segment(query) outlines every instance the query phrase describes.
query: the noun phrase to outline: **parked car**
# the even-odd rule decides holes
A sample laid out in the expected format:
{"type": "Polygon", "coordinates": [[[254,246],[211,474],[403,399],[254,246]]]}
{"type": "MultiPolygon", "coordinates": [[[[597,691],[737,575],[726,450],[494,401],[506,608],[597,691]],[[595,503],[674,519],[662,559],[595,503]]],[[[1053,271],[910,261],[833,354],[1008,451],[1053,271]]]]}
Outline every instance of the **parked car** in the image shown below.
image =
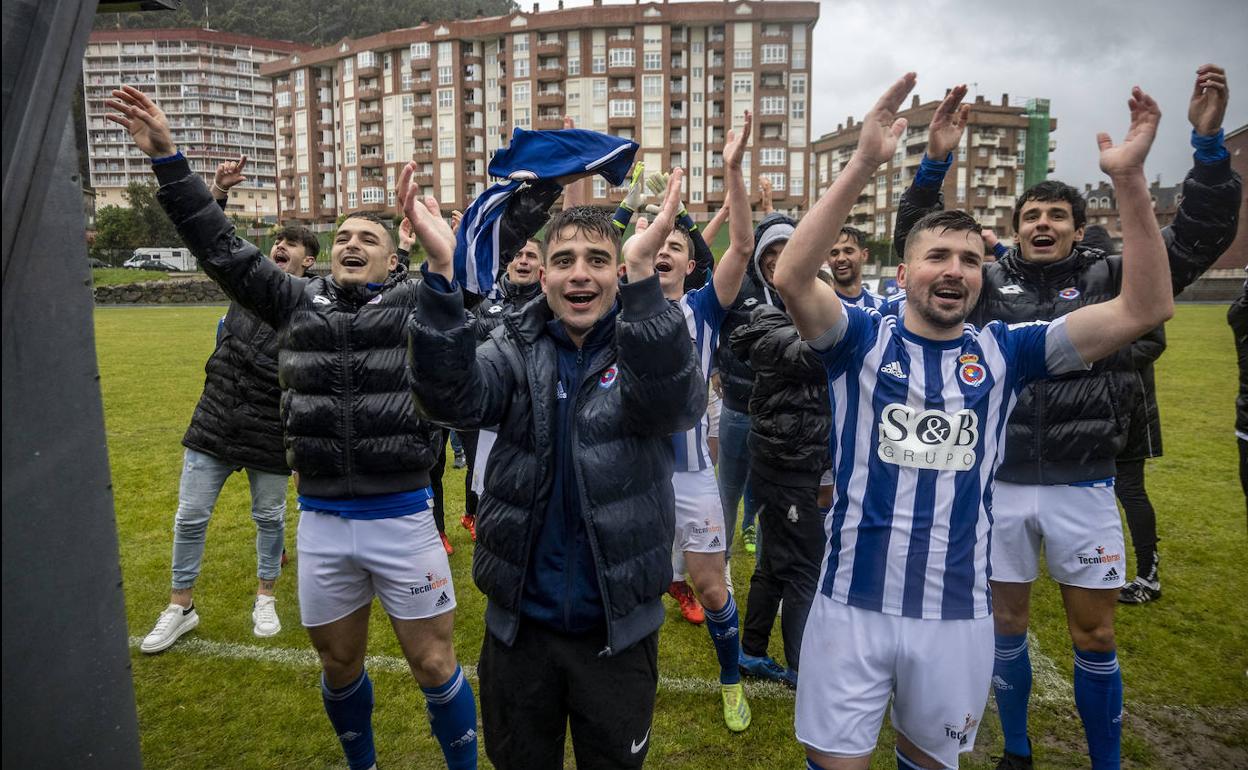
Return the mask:
{"type": "Polygon", "coordinates": [[[192,271],[197,270],[197,263],[188,248],[180,247],[178,248],[142,248],[134,250],[132,256],[122,265],[126,267],[133,267],[141,262],[155,260],[172,267],[179,271],[192,271]]]}
{"type": "Polygon", "coordinates": [[[177,272],[178,268],[156,259],[149,259],[145,260],[129,260],[124,264],[128,268],[142,270],[152,270],[166,272],[177,272]]]}

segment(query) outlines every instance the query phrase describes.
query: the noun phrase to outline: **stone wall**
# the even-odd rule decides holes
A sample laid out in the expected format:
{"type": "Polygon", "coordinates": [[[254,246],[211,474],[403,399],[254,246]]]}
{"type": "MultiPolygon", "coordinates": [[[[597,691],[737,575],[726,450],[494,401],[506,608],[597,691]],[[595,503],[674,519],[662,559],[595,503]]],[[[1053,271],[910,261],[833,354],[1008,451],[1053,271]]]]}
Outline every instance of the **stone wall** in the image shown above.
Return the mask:
{"type": "Polygon", "coordinates": [[[223,303],[229,301],[221,290],[214,282],[206,278],[180,279],[149,281],[120,285],[97,287],[93,290],[96,304],[170,304],[223,303]]]}

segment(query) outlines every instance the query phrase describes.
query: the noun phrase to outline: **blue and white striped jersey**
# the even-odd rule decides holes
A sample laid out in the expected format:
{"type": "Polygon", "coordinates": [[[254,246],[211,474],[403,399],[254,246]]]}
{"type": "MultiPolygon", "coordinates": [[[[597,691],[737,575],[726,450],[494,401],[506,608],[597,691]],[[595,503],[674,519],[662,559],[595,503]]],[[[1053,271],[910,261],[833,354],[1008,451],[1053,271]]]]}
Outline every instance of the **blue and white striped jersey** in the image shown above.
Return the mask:
{"type": "Polygon", "coordinates": [[[855,298],[846,297],[838,292],[837,294],[844,304],[860,307],[877,309],[881,307],[885,301],[885,298],[863,287],[859,295],[855,298]]]}
{"type": "MultiPolygon", "coordinates": [[[[714,355],[718,340],[718,336],[727,312],[719,303],[712,277],[701,288],[685,293],[679,301],[704,375],[708,382],[713,371],[714,355]]],[[[703,470],[712,466],[706,439],[709,428],[708,420],[705,414],[692,430],[672,436],[675,458],[675,468],[677,472],[703,470]]]]}
{"type": "Polygon", "coordinates": [[[828,543],[820,590],[828,597],[858,607],[894,615],[930,619],[978,618],[991,614],[988,587],[993,475],[1004,451],[1003,432],[1019,391],[1029,381],[1085,367],[1065,335],[1064,322],[1007,325],[994,321],[981,330],[966,323],[962,337],[944,342],[924,339],[904,329],[900,318],[854,307],[845,308],[848,325],[840,341],[820,353],[827,367],[834,418],[830,447],[835,477],[834,503],[825,525],[828,543]]]}

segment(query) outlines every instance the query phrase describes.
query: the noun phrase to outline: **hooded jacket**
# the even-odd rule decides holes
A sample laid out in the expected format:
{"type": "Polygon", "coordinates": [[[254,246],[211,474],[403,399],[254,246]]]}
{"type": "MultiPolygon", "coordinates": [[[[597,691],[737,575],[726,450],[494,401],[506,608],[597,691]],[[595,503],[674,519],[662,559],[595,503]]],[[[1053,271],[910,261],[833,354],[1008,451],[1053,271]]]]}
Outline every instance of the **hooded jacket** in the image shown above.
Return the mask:
{"type": "MultiPolygon", "coordinates": [[[[1116,475],[1116,459],[1127,445],[1127,432],[1140,390],[1130,345],[1093,364],[1090,370],[1032,383],[1022,391],[1007,426],[1004,458],[995,478],[1014,483],[1054,485],[1099,480],[1116,475]]],[[[1083,306],[1107,301],[1120,294],[1122,258],[1077,244],[1067,258],[1047,265],[1024,261],[1016,247],[997,262],[984,263],[982,295],[967,320],[980,327],[993,320],[1015,323],[1055,319],[1083,306]]],[[[1242,184],[1226,159],[1212,164],[1197,163],[1185,178],[1179,211],[1173,223],[1162,229],[1170,263],[1173,291],[1177,295],[1218,259],[1235,237],[1242,184]]],[[[902,197],[893,241],[898,254],[904,254],[905,240],[911,228],[925,214],[944,207],[939,188],[922,188],[912,185],[902,197]]]]}
{"type": "Polygon", "coordinates": [[[730,343],[736,356],[753,369],[755,380],[749,404],[750,430],[747,441],[751,460],[750,471],[773,483],[788,486],[817,486],[822,473],[830,464],[828,438],[833,427],[826,369],[820,358],[800,336],[788,315],[773,306],[761,306],[752,311],[750,323],[738,327],[732,334],[730,343]]]}
{"type": "MultiPolygon", "coordinates": [[[[279,332],[278,378],[282,391],[281,411],[287,462],[298,474],[299,494],[334,499],[417,490],[429,485],[429,469],[435,462],[439,430],[417,418],[406,376],[406,320],[415,305],[419,280],[408,280],[406,271],[394,271],[379,288],[341,287],[328,277],[295,278],[264,257],[254,245],[237,237],[232,226],[184,158],[154,166],[161,185],[157,198],[206,273],[237,303],[279,332]]],[[[520,204],[507,216],[524,213],[545,218],[545,208],[520,204]]]]}
{"type": "Polygon", "coordinates": [[[474,325],[461,308],[457,290],[445,294],[426,281],[409,325],[412,384],[419,413],[441,425],[468,430],[491,425],[499,426],[477,515],[477,541],[473,557],[473,579],[487,597],[487,629],[507,645],[514,641],[522,616],[533,617],[531,578],[543,568],[538,555],[558,556],[536,580],[545,588],[548,605],[585,609],[597,590],[608,642],[604,655],[623,651],[660,628],[665,616],[661,600],[671,580],[670,550],[674,531],[673,460],[670,435],[692,428],[705,412],[707,389],[679,306],[664,299],[657,276],[620,287],[620,312],[608,339],[603,339],[575,363],[581,381],[569,389],[561,385],[559,345],[548,327],[553,315],[544,297],[506,314],[502,327],[478,348],[474,325]],[[546,527],[557,474],[563,482],[558,494],[575,497],[580,519],[546,527]],[[586,553],[574,538],[583,531],[593,571],[569,567],[568,555],[586,553]],[[560,400],[565,402],[568,433],[557,438],[560,400]],[[559,537],[558,555],[538,537],[559,537]],[[549,580],[555,570],[568,580],[549,580]]]}
{"type": "Polygon", "coordinates": [[[778,240],[787,240],[797,222],[785,215],[774,213],[765,217],[756,227],[754,233],[754,254],[748,266],[736,299],[727,311],[720,333],[716,359],[716,365],[720,373],[724,406],[740,413],[747,413],[754,381],[754,374],[749,365],[733,351],[730,339],[733,332],[739,327],[749,323],[751,314],[759,305],[770,305],[784,310],[784,304],[773,284],[765,280],[760,264],[761,255],[769,244],[778,240]]]}

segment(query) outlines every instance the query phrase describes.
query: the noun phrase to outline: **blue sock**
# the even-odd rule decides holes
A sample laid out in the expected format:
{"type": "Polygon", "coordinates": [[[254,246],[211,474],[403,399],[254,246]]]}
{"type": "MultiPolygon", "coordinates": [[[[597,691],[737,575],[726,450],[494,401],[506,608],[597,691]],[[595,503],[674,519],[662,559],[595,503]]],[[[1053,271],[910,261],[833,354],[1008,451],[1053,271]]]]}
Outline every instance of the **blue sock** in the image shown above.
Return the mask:
{"type": "Polygon", "coordinates": [[[995,635],[995,642],[993,676],[992,681],[1005,741],[1005,751],[1020,756],[1031,756],[1031,749],[1028,737],[1028,705],[1032,683],[1032,671],[1028,649],[1027,634],[1015,635],[995,635]]]}
{"type": "Polygon", "coordinates": [[[720,609],[716,611],[705,608],[706,625],[711,637],[721,669],[720,674],[720,684],[735,684],[740,681],[739,664],[740,647],[738,611],[732,594],[729,591],[726,604],[720,609]]]}
{"type": "Polygon", "coordinates": [[[457,666],[455,672],[446,683],[431,689],[421,688],[426,698],[431,728],[441,747],[449,770],[474,770],[477,766],[477,726],[475,700],[471,686],[465,678],[461,667],[457,666]]]}
{"type": "Polygon", "coordinates": [[[1091,652],[1075,648],[1074,689],[1075,702],[1083,723],[1093,770],[1117,770],[1120,766],[1121,731],[1121,717],[1123,705],[1123,687],[1121,673],[1115,652],[1091,652]]]}
{"type": "Polygon", "coordinates": [[[372,684],[365,669],[355,681],[342,688],[329,688],[323,673],[321,682],[324,707],[331,723],[340,741],[349,766],[353,770],[366,770],[375,764],[376,758],[371,717],[374,702],[372,684]]]}
{"type": "Polygon", "coordinates": [[[917,764],[904,754],[899,747],[895,749],[897,766],[898,770],[924,770],[921,766],[917,764]]]}

